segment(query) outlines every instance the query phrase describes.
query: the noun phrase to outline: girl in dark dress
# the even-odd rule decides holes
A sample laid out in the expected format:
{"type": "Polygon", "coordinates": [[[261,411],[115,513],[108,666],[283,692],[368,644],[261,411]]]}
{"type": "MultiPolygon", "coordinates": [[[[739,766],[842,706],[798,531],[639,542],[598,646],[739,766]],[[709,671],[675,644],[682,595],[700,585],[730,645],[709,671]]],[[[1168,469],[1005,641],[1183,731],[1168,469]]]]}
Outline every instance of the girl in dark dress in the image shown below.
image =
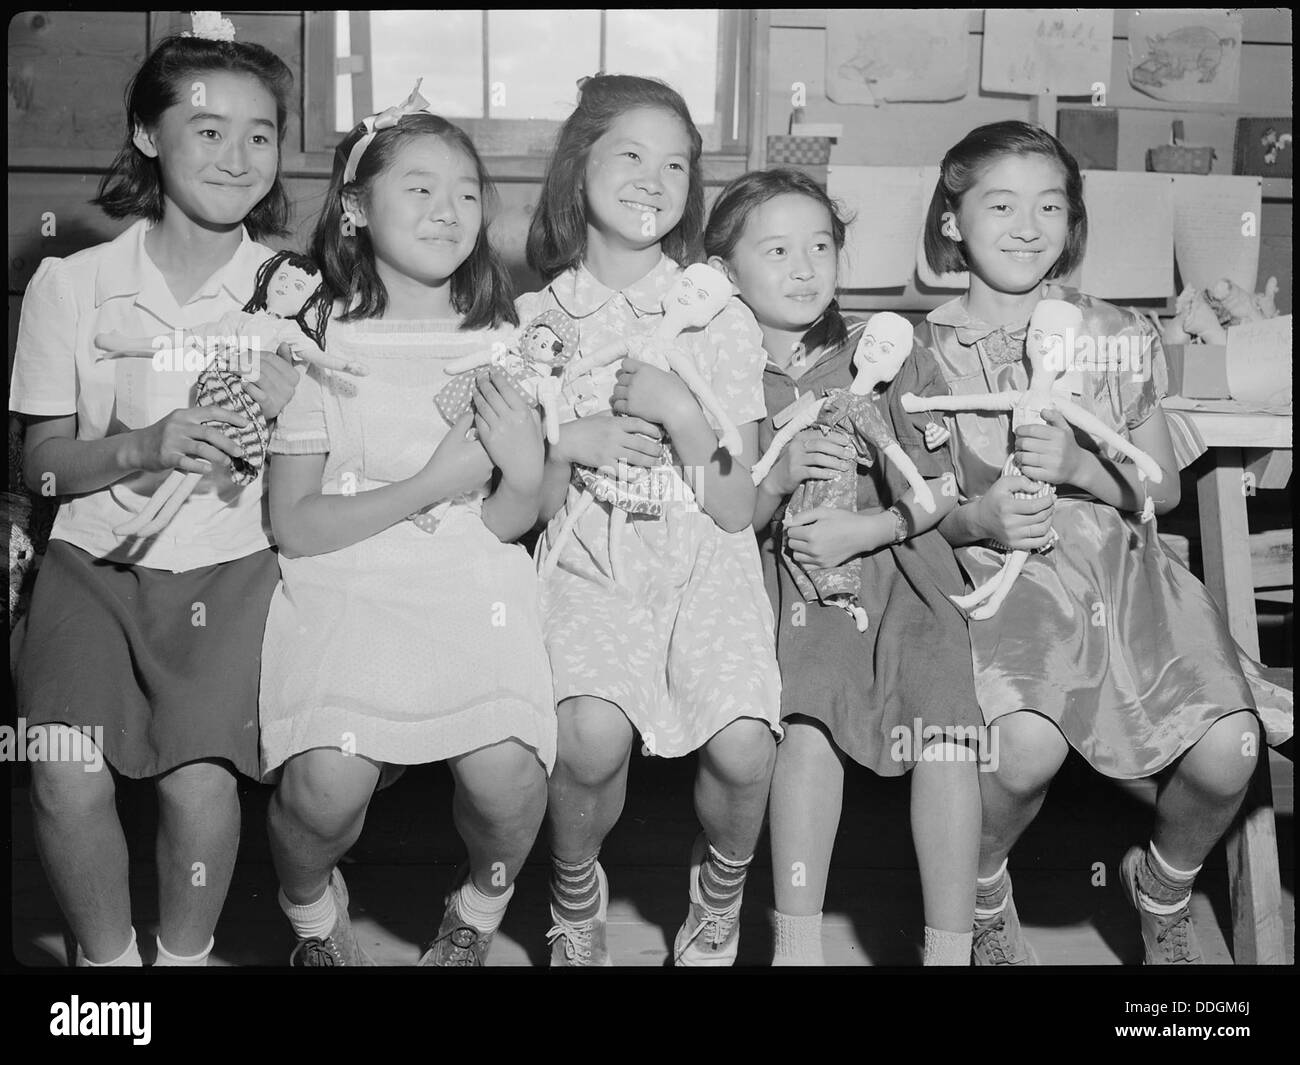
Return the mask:
{"type": "MultiPolygon", "coordinates": [[[[947,392],[934,359],[916,350],[892,382],[871,399],[900,444],[929,483],[939,506],[933,514],[918,507],[902,474],[879,457],[858,480],[857,512],[817,508],[781,526],[785,504],[800,482],[832,479],[856,458],[845,435],[805,429],[759,484],[755,519],[769,594],[775,611],[786,739],[780,744],[770,802],[777,931],[776,964],[821,964],[820,914],[839,819],[846,758],[891,777],[914,769],[911,816],[924,893],[926,964],[968,964],[979,822],[977,710],[973,690],[966,625],[946,596],[964,589],[952,552],[934,528],[955,503],[951,461],[937,436],[924,443],[928,417],[906,415],[899,404],[901,394],[947,392]],[[861,602],[870,622],[863,633],[845,610],[803,599],[792,575],[795,566],[837,566],[851,559],[862,568],[861,602]]],[[[773,417],[804,391],[842,389],[852,382],[852,355],[867,323],[841,316],[833,299],[845,225],[821,187],[795,171],[773,170],[746,174],[726,188],[714,206],[705,237],[711,264],[726,271],[759,321],[769,359],[765,380],[768,415],[759,440],[765,447],[775,435],[773,417]]]]}

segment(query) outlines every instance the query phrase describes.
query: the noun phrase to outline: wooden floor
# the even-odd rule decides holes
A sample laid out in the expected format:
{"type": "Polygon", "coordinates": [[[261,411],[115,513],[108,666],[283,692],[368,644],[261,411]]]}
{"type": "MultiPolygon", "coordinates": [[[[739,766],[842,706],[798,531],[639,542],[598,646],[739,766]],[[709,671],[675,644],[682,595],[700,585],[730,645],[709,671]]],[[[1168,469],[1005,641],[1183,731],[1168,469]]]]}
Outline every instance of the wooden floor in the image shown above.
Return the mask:
{"type": "MultiPolygon", "coordinates": [[[[1146,840],[1154,791],[1148,784],[1117,785],[1094,774],[1073,754],[1054,784],[1042,814],[1020,842],[1012,861],[1018,910],[1040,958],[1045,964],[1125,964],[1141,960],[1136,920],[1122,897],[1115,868],[1128,845],[1146,840]],[[1098,862],[1104,871],[1104,884],[1096,885],[1098,862]]],[[[364,946],[381,965],[412,965],[441,914],[441,897],[464,853],[450,822],[450,777],[442,766],[415,769],[374,799],[365,832],[344,865],[353,901],[353,921],[364,946]]],[[[922,922],[919,885],[908,827],[906,780],[882,780],[860,770],[850,775],[824,919],[825,956],[830,965],[919,965],[922,922]]],[[[694,761],[636,758],[624,816],[601,855],[611,883],[608,942],[616,965],[662,966],[686,908],[686,865],[696,825],[690,801],[694,761]]],[[[294,942],[275,901],[276,886],[263,825],[269,790],[250,784],[243,797],[244,825],[239,864],[216,936],[215,965],[283,965],[294,942]]],[[[26,789],[14,792],[13,939],[18,962],[38,967],[63,963],[62,922],[35,853],[26,789]]],[[[539,845],[525,870],[488,963],[495,966],[546,965],[547,912],[545,850],[539,845]]],[[[157,921],[152,856],[153,796],[150,787],[129,783],[118,797],[133,857],[131,876],[135,921],[147,959],[157,921]]],[[[1207,962],[1231,963],[1231,931],[1224,852],[1220,845],[1209,858],[1193,899],[1193,913],[1207,962]]],[[[749,881],[742,923],[740,964],[767,965],[771,955],[771,876],[764,836],[749,881]]],[[[1288,961],[1294,958],[1293,763],[1272,753],[1288,961]]]]}

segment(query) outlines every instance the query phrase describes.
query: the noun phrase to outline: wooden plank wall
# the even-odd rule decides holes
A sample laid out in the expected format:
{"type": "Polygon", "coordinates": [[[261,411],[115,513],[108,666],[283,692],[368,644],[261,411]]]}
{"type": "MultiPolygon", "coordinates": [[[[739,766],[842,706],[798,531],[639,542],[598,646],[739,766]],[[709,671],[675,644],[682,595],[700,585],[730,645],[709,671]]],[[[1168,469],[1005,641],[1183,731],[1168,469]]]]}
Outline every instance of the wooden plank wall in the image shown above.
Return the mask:
{"type": "MultiPolygon", "coordinates": [[[[983,10],[970,11],[967,96],[942,103],[888,103],[878,107],[833,104],[825,95],[826,9],[772,9],[770,20],[767,134],[788,132],[792,84],[802,82],[808,90],[804,121],[842,123],[844,134],[833,147],[831,164],[896,166],[934,164],[969,130],[981,124],[1009,119],[1034,120],[1034,100],[979,91],[983,30],[983,10]]],[[[1203,105],[1191,111],[1141,95],[1127,80],[1128,26],[1133,11],[1116,8],[1111,73],[1105,105],[1119,111],[1118,169],[1144,171],[1146,149],[1170,141],[1172,119],[1183,118],[1188,144],[1213,146],[1216,154],[1212,173],[1231,174],[1236,118],[1246,116],[1289,117],[1292,113],[1292,24],[1290,11],[1279,9],[1244,9],[1239,104],[1203,105]]],[[[1287,181],[1283,197],[1263,205],[1260,278],[1276,274],[1280,284],[1279,304],[1284,314],[1292,308],[1292,205],[1287,181]]],[[[946,300],[950,295],[921,294],[909,285],[906,290],[848,294],[841,302],[853,309],[927,310],[946,300]]],[[[1060,108],[1089,106],[1089,98],[1060,98],[1060,108]]]]}
{"type": "MultiPolygon", "coordinates": [[[[8,141],[9,156],[8,267],[10,358],[21,294],[43,256],[66,254],[113,237],[123,228],[88,203],[124,136],[124,87],[153,40],[184,25],[181,13],[28,11],[9,22],[8,141]],[[46,212],[54,212],[55,233],[43,236],[40,227],[46,212]]],[[[1009,117],[1030,118],[1030,100],[982,95],[978,88],[983,13],[971,13],[969,93],[963,100],[940,104],[890,104],[877,108],[843,107],[825,100],[825,10],[772,8],[766,37],[759,41],[757,70],[768,90],[754,128],[775,134],[787,128],[791,82],[804,81],[808,91],[807,120],[841,122],[846,129],[832,159],[839,163],[894,165],[932,163],[971,126],[1009,117]]],[[[1145,147],[1167,141],[1172,117],[1184,117],[1189,141],[1216,147],[1215,172],[1231,172],[1234,122],[1239,115],[1291,115],[1291,26],[1289,12],[1247,9],[1239,106],[1183,112],[1134,93],[1124,76],[1128,12],[1116,11],[1115,50],[1109,105],[1120,108],[1120,167],[1141,170],[1145,147]]],[[[302,247],[328,183],[328,155],[304,151],[302,97],[290,120],[283,163],[295,209],[295,232],[286,244],[302,247]]],[[[536,287],[523,263],[523,241],[539,188],[536,171],[509,171],[499,185],[501,202],[492,232],[521,288],[536,287]]],[[[303,11],[235,12],[241,38],[265,44],[288,62],[300,93],[303,86],[305,25],[303,11]]],[[[1264,206],[1261,277],[1275,272],[1283,283],[1279,302],[1290,311],[1292,206],[1288,195],[1264,206]]],[[[922,311],[939,300],[911,291],[849,295],[845,301],[853,309],[899,308],[922,311]]],[[[710,198],[732,170],[718,168],[708,175],[710,198]]]]}

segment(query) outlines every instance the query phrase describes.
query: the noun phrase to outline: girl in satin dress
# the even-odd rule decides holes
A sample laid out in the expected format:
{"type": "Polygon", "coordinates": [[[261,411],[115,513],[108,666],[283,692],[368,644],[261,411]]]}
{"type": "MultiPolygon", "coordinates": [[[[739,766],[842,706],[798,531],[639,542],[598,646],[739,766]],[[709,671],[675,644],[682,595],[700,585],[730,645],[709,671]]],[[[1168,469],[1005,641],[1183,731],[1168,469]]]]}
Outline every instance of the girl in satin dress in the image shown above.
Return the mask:
{"type": "Polygon", "coordinates": [[[936,358],[954,395],[978,395],[1028,387],[1024,330],[1035,304],[1047,293],[1079,305],[1084,317],[1078,355],[1112,346],[1135,356],[1111,369],[1079,359],[1060,381],[1083,405],[1156,459],[1165,472],[1160,485],[1140,480],[1136,467],[1075,434],[1057,411],[1045,410],[1046,424],[1010,431],[1010,413],[969,412],[948,416],[960,504],[940,526],[974,587],[994,577],[1006,556],[987,541],[1031,551],[1027,564],[995,617],[969,624],[977,697],[986,722],[1000,731],[998,771],[981,774],[983,821],[973,952],[976,964],[1027,964],[1038,960],[1022,936],[1011,893],[1006,857],[1037,811],[1070,746],[1105,775],[1125,780],[1160,775],[1155,824],[1148,845],[1131,849],[1121,862],[1121,884],[1140,918],[1147,964],[1196,963],[1202,959],[1188,909],[1194,877],[1240,807],[1258,757],[1261,720],[1270,743],[1290,735],[1292,703],[1237,646],[1207,589],[1159,542],[1155,520],[1141,520],[1149,496],[1159,516],[1179,503],[1178,464],[1160,401],[1167,378],[1162,348],[1153,328],[1138,315],[1050,282],[1068,276],[1083,259],[1087,223],[1077,162],[1053,136],[1034,126],[1012,120],[976,128],[946,154],[923,234],[927,259],[936,272],[969,270],[970,290],[929,314],[916,337],[936,358]],[[1044,483],[1057,486],[1056,497],[1021,498],[1044,483]],[[1012,453],[1024,476],[1002,476],[1003,464],[1012,453]]]}

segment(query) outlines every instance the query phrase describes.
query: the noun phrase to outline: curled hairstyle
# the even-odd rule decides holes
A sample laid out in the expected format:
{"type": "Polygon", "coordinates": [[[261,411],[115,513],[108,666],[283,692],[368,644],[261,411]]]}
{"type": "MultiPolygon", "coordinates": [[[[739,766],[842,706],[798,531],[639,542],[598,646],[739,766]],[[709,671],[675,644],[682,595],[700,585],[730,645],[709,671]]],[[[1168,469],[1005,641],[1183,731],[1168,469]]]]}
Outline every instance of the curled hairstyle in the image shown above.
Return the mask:
{"type": "MultiPolygon", "coordinates": [[[[93,202],[112,218],[141,217],[157,223],[163,216],[162,184],[158,159],[146,156],[133,144],[136,129],[156,130],[163,113],[182,99],[182,88],[205,74],[233,73],[255,77],[275,99],[278,144],[284,140],[294,78],[285,63],[268,49],[252,43],[174,36],[163,39],[145,60],[126,88],[126,134],[124,144],[100,184],[93,202]]],[[[278,171],[268,192],[243,221],[252,239],[286,235],[291,208],[278,171]]]]}
{"type": "Polygon", "coordinates": [[[374,250],[367,227],[351,225],[344,233],[345,194],[365,206],[369,203],[375,179],[392,165],[402,145],[422,136],[436,136],[465,155],[473,164],[483,199],[483,221],[472,252],[451,276],[451,300],[454,310],[463,317],[461,330],[494,328],[504,323],[518,325],[509,275],[489,241],[489,207],[495,204],[496,190],[468,134],[444,118],[425,112],[402,116],[396,125],[378,131],[361,156],[353,182],[345,183],[343,177],[348,154],[366,129],[359,124],[336,149],[331,182],[312,237],[312,255],[321,267],[330,295],[346,304],[340,321],[354,321],[383,316],[389,299],[375,264],[374,250]]]}
{"type": "Polygon", "coordinates": [[[1005,121],[981,126],[971,131],[945,155],[940,168],[940,177],[930,204],[924,231],[924,248],[929,267],[940,274],[967,270],[969,266],[963,245],[942,234],[943,214],[958,211],[962,197],[979,179],[983,172],[1002,155],[1041,155],[1057,163],[1065,174],[1065,190],[1068,207],[1068,233],[1063,251],[1044,279],[1051,280],[1069,275],[1083,259],[1087,234],[1087,220],[1079,167],[1071,153],[1051,134],[1039,127],[1020,121],[1005,121]]]}
{"type": "Polygon", "coordinates": [[[704,236],[704,248],[707,255],[729,260],[742,235],[750,214],[761,205],[781,195],[794,194],[806,196],[825,207],[831,220],[831,236],[837,252],[844,247],[847,228],[853,218],[842,218],[840,205],[830,197],[822,186],[801,171],[785,168],[749,171],[730,182],[723,190],[713,204],[704,236]]]}
{"type": "MultiPolygon", "coordinates": [[[[243,308],[244,312],[255,313],[267,310],[270,284],[278,270],[284,266],[300,269],[310,277],[320,277],[321,271],[310,257],[286,250],[275,253],[259,267],[256,275],[253,295],[243,308]]],[[[294,319],[306,334],[319,348],[324,349],[324,336],[331,306],[331,298],[326,286],[322,282],[304,304],[294,319]]]]}
{"type": "Polygon", "coordinates": [[[697,261],[705,214],[702,166],[702,138],[681,95],[660,80],[633,76],[599,74],[582,82],[577,107],[561,127],[543,185],[538,206],[531,220],[526,243],[526,263],[547,282],[580,264],[585,255],[587,239],[587,208],[582,188],[591,147],[625,111],[654,107],[672,114],[682,122],[690,140],[688,193],[681,221],[659,241],[662,252],[683,266],[697,261]]]}

